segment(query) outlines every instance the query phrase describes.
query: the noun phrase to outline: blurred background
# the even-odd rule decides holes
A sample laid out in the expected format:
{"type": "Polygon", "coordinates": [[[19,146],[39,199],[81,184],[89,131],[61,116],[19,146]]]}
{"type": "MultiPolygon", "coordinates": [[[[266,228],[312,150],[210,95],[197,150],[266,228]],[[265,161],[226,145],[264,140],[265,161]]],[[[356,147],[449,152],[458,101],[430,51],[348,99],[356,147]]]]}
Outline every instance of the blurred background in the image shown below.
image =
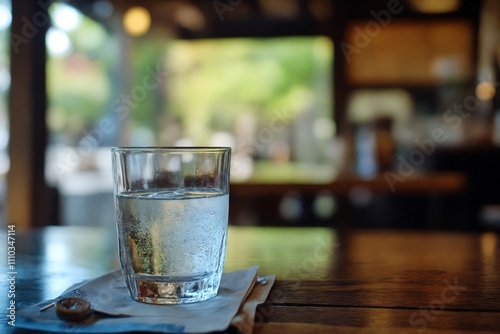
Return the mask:
{"type": "Polygon", "coordinates": [[[80,0],[58,1],[0,0],[0,188],[2,225],[17,224],[21,229],[49,225],[93,225],[114,226],[110,146],[163,146],[210,145],[233,147],[230,223],[236,225],[317,226],[372,228],[473,230],[500,228],[500,119],[500,2],[493,0],[363,0],[339,1],[317,0],[221,0],[211,1],[147,0],[80,0]]]}

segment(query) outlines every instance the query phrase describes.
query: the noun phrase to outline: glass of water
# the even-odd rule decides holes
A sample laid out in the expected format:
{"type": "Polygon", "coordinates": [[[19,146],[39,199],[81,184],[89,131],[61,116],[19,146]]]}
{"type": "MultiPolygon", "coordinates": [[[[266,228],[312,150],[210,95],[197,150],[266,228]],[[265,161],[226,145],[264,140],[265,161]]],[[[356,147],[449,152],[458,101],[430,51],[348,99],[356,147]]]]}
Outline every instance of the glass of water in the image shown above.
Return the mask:
{"type": "Polygon", "coordinates": [[[141,302],[156,304],[174,304],[198,302],[209,299],[217,295],[225,259],[228,221],[229,193],[230,148],[220,147],[113,147],[112,152],[115,206],[121,266],[132,298],[141,302]]]}

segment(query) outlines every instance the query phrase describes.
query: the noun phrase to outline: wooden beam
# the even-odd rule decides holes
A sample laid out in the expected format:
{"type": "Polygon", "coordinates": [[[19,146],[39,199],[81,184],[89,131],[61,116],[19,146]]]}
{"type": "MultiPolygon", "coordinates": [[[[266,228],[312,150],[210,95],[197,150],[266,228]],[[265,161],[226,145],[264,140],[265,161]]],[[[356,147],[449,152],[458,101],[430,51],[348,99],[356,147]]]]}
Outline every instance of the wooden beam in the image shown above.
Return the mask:
{"type": "Polygon", "coordinates": [[[465,175],[461,173],[451,172],[442,173],[415,175],[406,178],[391,187],[391,185],[388,180],[383,174],[370,178],[362,178],[354,176],[341,176],[329,183],[320,184],[318,183],[291,183],[283,184],[261,183],[232,183],[230,191],[232,197],[247,197],[267,195],[282,196],[292,190],[307,194],[313,195],[323,191],[329,191],[333,194],[338,195],[347,195],[354,190],[359,189],[373,193],[394,194],[398,195],[403,194],[455,194],[463,192],[465,189],[467,180],[465,175]]]}
{"type": "Polygon", "coordinates": [[[45,37],[50,21],[47,10],[50,1],[12,0],[11,47],[11,84],[9,102],[9,115],[10,137],[9,151],[10,159],[10,170],[7,177],[8,186],[7,195],[7,224],[15,224],[19,230],[45,225],[47,216],[46,195],[46,187],[44,179],[45,157],[45,150],[47,139],[47,133],[45,121],[46,107],[46,83],[45,66],[46,60],[45,37]]]}

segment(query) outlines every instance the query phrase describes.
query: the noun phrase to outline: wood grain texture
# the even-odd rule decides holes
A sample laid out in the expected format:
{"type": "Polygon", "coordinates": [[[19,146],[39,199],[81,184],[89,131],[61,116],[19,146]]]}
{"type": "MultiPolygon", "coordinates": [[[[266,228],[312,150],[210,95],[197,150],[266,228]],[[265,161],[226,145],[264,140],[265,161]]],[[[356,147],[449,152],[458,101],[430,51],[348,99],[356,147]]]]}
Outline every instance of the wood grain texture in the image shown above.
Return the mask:
{"type": "Polygon", "coordinates": [[[462,331],[466,332],[483,331],[498,332],[500,325],[500,312],[478,312],[474,311],[464,312],[434,309],[420,309],[416,310],[408,309],[345,307],[276,306],[272,308],[265,305],[258,308],[257,320],[264,313],[273,321],[265,321],[256,324],[256,329],[269,323],[276,324],[288,324],[293,323],[302,324],[297,327],[313,328],[317,326],[322,329],[334,329],[341,332],[353,330],[369,330],[381,332],[408,333],[420,333],[430,331],[443,332],[441,331],[457,332],[462,331]]]}
{"type": "MultiPolygon", "coordinates": [[[[258,307],[256,333],[310,333],[314,332],[377,333],[420,333],[493,332],[500,330],[500,235],[493,233],[462,233],[394,231],[353,231],[341,233],[327,228],[274,228],[230,227],[227,252],[226,272],[259,265],[259,274],[276,274],[277,279],[266,303],[258,307]]],[[[116,245],[115,231],[80,227],[49,227],[37,231],[19,232],[16,238],[16,304],[19,308],[57,296],[72,284],[103,274],[119,266],[116,245]]],[[[6,282],[5,257],[2,248],[0,280],[6,282]]],[[[0,298],[0,317],[6,318],[7,298],[0,298]]],[[[2,282],[0,294],[7,295],[2,282]]],[[[7,237],[3,231],[0,238],[7,237]]]]}
{"type": "MultiPolygon", "coordinates": [[[[350,175],[341,175],[330,183],[289,183],[285,184],[259,183],[237,183],[231,184],[231,196],[243,197],[269,195],[283,195],[291,190],[298,191],[305,194],[315,194],[321,191],[328,190],[335,194],[347,194],[354,188],[363,187],[372,192],[377,193],[393,193],[391,187],[384,175],[378,175],[372,178],[362,178],[350,175]]],[[[394,189],[401,193],[423,193],[427,194],[432,193],[438,194],[453,193],[457,193],[464,190],[466,183],[466,178],[464,174],[456,172],[447,172],[447,173],[415,175],[405,178],[405,182],[398,182],[394,189]]]]}

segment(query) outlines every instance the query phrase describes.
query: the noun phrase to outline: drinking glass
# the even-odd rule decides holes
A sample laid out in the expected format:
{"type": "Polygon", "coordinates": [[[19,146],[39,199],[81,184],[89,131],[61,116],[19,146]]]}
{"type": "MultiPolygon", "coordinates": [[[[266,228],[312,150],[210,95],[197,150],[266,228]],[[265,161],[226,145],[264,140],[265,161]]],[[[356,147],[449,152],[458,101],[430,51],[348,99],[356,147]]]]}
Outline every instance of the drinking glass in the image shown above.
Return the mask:
{"type": "Polygon", "coordinates": [[[115,208],[120,258],[120,262],[131,297],[137,301],[155,304],[176,304],[197,302],[209,299],[217,295],[224,266],[228,223],[229,191],[230,148],[220,147],[114,147],[112,150],[115,208]]]}

